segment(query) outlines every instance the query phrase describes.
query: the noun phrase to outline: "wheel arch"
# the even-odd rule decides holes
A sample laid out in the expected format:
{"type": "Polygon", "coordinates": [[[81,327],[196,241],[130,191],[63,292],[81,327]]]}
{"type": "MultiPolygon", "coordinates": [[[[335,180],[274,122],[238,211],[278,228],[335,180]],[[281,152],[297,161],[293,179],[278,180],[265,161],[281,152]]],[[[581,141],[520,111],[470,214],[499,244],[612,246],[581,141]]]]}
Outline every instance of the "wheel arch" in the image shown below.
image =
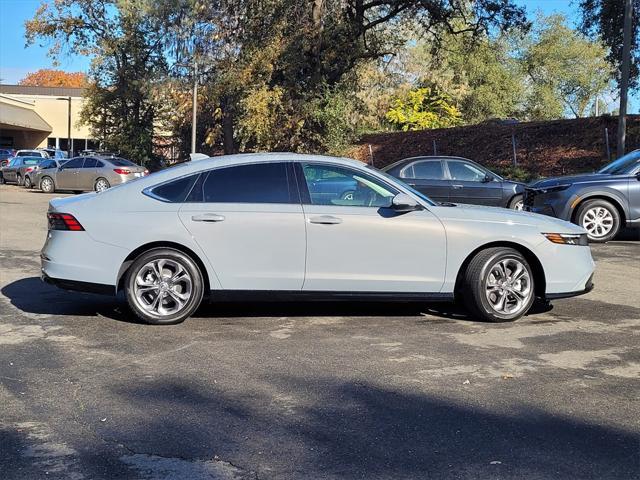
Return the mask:
{"type": "Polygon", "coordinates": [[[458,271],[456,279],[454,292],[458,297],[458,292],[462,284],[465,272],[473,258],[481,251],[489,248],[498,247],[502,247],[511,248],[519,252],[527,261],[533,273],[534,281],[535,295],[542,298],[546,295],[546,276],[542,264],[535,254],[528,248],[518,243],[506,241],[497,241],[481,245],[471,252],[462,263],[458,271]]]}
{"type": "Polygon", "coordinates": [[[580,200],[573,208],[571,215],[571,219],[572,223],[577,223],[577,215],[580,208],[586,201],[593,200],[603,200],[612,203],[617,210],[620,216],[622,226],[626,221],[627,216],[621,200],[615,196],[607,193],[599,192],[594,192],[594,193],[585,195],[584,197],[581,196],[580,200]]]}
{"type": "Polygon", "coordinates": [[[168,248],[177,250],[189,256],[197,265],[203,277],[205,296],[210,290],[210,284],[209,275],[206,266],[199,256],[191,249],[179,243],[168,241],[157,241],[144,244],[132,251],[125,259],[119,269],[116,284],[116,292],[122,290],[126,272],[138,256],[149,250],[157,248],[168,248]]]}

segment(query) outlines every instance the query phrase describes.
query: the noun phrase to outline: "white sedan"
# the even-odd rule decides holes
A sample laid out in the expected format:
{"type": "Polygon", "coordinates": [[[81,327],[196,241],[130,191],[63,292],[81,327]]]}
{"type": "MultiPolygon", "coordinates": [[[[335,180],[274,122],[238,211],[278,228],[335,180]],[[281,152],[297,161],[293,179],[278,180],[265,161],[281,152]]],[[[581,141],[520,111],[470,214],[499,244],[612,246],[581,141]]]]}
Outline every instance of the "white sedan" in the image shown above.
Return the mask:
{"type": "Polygon", "coordinates": [[[146,323],[167,324],[182,322],[196,310],[206,295],[212,302],[240,298],[277,299],[361,299],[428,302],[461,300],[475,319],[499,322],[514,320],[527,313],[536,297],[547,300],[590,292],[594,265],[584,228],[546,216],[498,208],[435,203],[398,180],[354,160],[321,156],[271,153],[218,157],[186,163],[99,193],[51,200],[48,216],[49,232],[41,254],[43,279],[62,288],[114,294],[123,289],[132,311],[146,323]]]}

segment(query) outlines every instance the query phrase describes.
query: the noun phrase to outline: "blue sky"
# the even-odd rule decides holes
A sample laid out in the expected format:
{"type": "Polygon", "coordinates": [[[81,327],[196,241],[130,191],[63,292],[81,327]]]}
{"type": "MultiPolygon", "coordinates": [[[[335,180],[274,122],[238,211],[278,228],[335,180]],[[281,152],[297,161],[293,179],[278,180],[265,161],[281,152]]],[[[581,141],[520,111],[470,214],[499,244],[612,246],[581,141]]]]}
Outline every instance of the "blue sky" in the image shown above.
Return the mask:
{"type": "MultiPolygon", "coordinates": [[[[2,18],[2,36],[0,40],[0,78],[3,83],[16,83],[28,73],[43,68],[52,68],[52,61],[47,55],[47,46],[35,45],[25,48],[24,31],[24,22],[32,17],[42,0],[0,0],[0,18],[2,18]]],[[[545,14],[556,13],[565,14],[572,23],[578,20],[577,0],[514,0],[519,4],[525,6],[531,16],[539,9],[545,14]]],[[[61,56],[58,68],[68,71],[87,71],[89,66],[89,58],[80,56],[61,56]]],[[[636,94],[631,100],[630,112],[637,112],[640,101],[640,95],[636,94]]]]}

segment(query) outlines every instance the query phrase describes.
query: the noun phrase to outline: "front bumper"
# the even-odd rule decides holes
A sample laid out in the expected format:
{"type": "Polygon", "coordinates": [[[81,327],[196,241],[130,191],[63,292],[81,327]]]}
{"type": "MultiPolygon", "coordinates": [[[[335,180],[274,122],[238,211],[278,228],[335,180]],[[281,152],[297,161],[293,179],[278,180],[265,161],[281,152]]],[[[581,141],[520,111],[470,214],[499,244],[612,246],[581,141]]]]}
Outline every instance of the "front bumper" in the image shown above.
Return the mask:
{"type": "Polygon", "coordinates": [[[544,192],[538,189],[530,188],[526,188],[523,199],[524,203],[523,209],[530,212],[550,216],[568,221],[571,221],[572,211],[571,206],[576,197],[566,190],[554,192],[544,192]]]}
{"type": "Polygon", "coordinates": [[[588,293],[592,291],[594,287],[593,278],[593,274],[591,274],[586,283],[584,289],[575,291],[558,293],[547,293],[545,296],[546,300],[553,300],[573,297],[583,295],[588,293]]]}

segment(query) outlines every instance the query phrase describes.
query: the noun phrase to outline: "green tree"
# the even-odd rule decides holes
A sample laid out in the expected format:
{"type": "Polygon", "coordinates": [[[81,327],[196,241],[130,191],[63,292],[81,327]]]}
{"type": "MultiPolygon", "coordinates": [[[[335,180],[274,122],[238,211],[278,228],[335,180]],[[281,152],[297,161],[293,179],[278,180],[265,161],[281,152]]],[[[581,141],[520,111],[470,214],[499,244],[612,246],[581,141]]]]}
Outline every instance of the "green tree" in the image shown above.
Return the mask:
{"type": "MultiPolygon", "coordinates": [[[[611,65],[615,68],[616,78],[619,83],[622,54],[623,38],[624,6],[625,2],[621,0],[580,0],[579,4],[582,14],[582,20],[581,29],[586,35],[599,37],[607,48],[607,58],[611,65]]],[[[640,84],[640,3],[636,0],[632,4],[633,11],[632,24],[631,61],[629,83],[631,89],[637,89],[640,84]]]]}
{"type": "Polygon", "coordinates": [[[387,112],[386,117],[391,123],[404,131],[451,127],[461,124],[461,115],[457,108],[449,103],[450,99],[436,88],[428,86],[424,86],[410,91],[403,97],[396,100],[392,109],[387,112]]]}
{"type": "Polygon", "coordinates": [[[145,0],[59,0],[52,4],[44,3],[38,10],[32,20],[26,22],[27,42],[32,43],[39,39],[49,40],[52,45],[50,53],[56,59],[63,49],[75,54],[88,54],[93,56],[85,103],[80,117],[91,127],[93,136],[101,140],[106,148],[115,150],[136,162],[149,163],[154,156],[154,129],[156,117],[155,86],[165,72],[165,60],[159,48],[163,38],[163,28],[149,12],[149,3],[145,0]]]}
{"type": "Polygon", "coordinates": [[[539,17],[534,30],[524,39],[520,62],[530,81],[530,87],[526,107],[527,116],[533,119],[547,119],[561,117],[567,110],[576,117],[584,116],[597,97],[608,91],[613,70],[606,60],[606,49],[598,42],[591,41],[566,25],[566,19],[560,15],[553,15],[548,17],[539,17]]]}

